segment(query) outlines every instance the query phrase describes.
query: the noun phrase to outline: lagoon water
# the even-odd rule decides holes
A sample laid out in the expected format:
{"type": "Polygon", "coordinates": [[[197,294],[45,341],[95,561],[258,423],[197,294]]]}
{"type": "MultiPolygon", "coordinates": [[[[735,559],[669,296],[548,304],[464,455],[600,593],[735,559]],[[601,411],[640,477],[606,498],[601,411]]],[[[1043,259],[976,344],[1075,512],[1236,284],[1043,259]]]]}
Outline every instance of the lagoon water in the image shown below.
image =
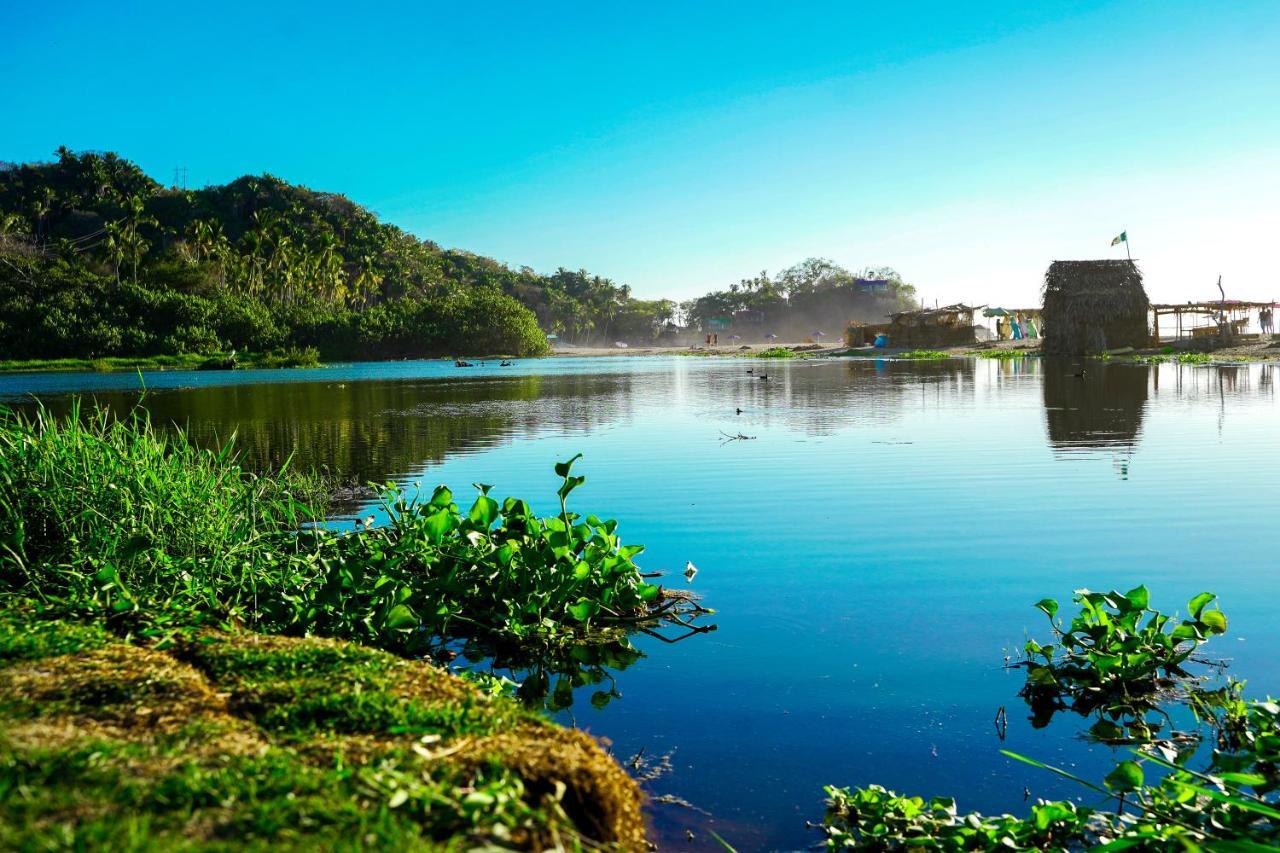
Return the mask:
{"type": "MultiPolygon", "coordinates": [[[[820,838],[805,822],[822,819],[822,786],[881,784],[904,793],[955,795],[961,809],[1021,811],[1026,797],[1084,797],[1088,792],[998,754],[1002,747],[1098,778],[1110,768],[1111,750],[1082,742],[1080,720],[1058,717],[1047,729],[1032,729],[1017,693],[1023,676],[1002,666],[1030,636],[1046,638],[1045,618],[1031,604],[1046,596],[1068,603],[1072,589],[1150,586],[1153,606],[1172,611],[1206,588],[1219,593],[1231,630],[1209,646],[1256,695],[1280,693],[1280,411],[1276,390],[1280,367],[1088,364],[1023,361],[754,360],[661,357],[535,360],[461,370],[442,362],[340,365],[318,370],[147,374],[145,402],[157,421],[184,425],[203,442],[232,435],[251,466],[322,465],[347,478],[451,486],[462,502],[472,482],[486,482],[547,512],[555,505],[553,463],[581,452],[586,484],[571,499],[577,510],[619,519],[623,541],[647,544],[639,564],[701,594],[719,630],[674,644],[637,637],[644,659],[611,674],[620,697],[597,710],[586,686],[560,717],[611,741],[616,755],[671,756],[672,771],[645,786],[688,803],[652,805],[656,836],[663,848],[713,848],[712,829],[742,850],[805,848],[820,838]],[[1001,742],[993,722],[1001,705],[1009,711],[1008,737],[1001,742]],[[700,569],[690,585],[680,573],[688,560],[700,569]]],[[[138,402],[139,376],[126,374],[44,374],[0,376],[0,399],[23,406],[35,394],[59,410],[78,392],[123,409],[138,402]]]]}

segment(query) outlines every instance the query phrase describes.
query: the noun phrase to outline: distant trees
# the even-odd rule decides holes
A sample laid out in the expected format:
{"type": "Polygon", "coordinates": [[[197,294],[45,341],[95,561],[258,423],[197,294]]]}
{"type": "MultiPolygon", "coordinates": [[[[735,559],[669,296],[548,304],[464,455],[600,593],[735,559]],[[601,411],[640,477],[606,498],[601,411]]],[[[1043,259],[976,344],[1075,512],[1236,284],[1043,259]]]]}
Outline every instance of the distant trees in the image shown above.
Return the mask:
{"type": "Polygon", "coordinates": [[[889,312],[914,306],[915,288],[903,281],[897,272],[888,267],[868,268],[856,274],[826,258],[809,258],[770,277],[766,272],[680,305],[686,325],[703,329],[713,322],[718,326],[724,325],[745,336],[775,334],[785,337],[802,337],[824,326],[841,326],[853,319],[879,321],[889,312]]]}
{"type": "MultiPolygon", "coordinates": [[[[643,343],[674,339],[678,322],[699,328],[715,319],[745,334],[807,334],[816,324],[875,318],[911,303],[914,289],[887,267],[854,273],[828,260],[812,257],[771,277],[765,272],[688,302],[634,299],[629,286],[581,269],[560,268],[547,275],[417,239],[342,196],[290,184],[272,175],[246,176],[226,184],[190,190],[163,187],[130,162],[112,153],[75,153],[63,147],[52,162],[0,167],[0,252],[38,252],[60,261],[59,288],[81,281],[87,294],[97,294],[99,278],[137,286],[159,299],[174,291],[225,306],[258,306],[252,309],[227,308],[235,317],[271,318],[254,340],[289,340],[309,329],[339,333],[352,353],[373,345],[376,327],[395,337],[394,352],[412,353],[410,319],[424,330],[422,340],[451,340],[441,325],[418,310],[422,306],[460,305],[463,298],[495,310],[493,324],[512,324],[512,336],[528,353],[545,346],[545,332],[578,344],[607,344],[614,340],[643,343]],[[330,319],[366,315],[374,319],[337,327],[330,319]],[[887,280],[882,293],[859,283],[858,278],[887,280]],[[386,307],[409,299],[412,309],[386,307]],[[510,306],[523,307],[527,315],[511,314],[510,306]]],[[[140,319],[114,346],[133,349],[158,340],[140,319]]],[[[191,346],[214,339],[213,326],[186,319],[182,328],[206,330],[188,339],[191,346]]],[[[473,314],[444,312],[483,338],[473,314]]],[[[236,340],[243,323],[219,328],[224,340],[236,340]]],[[[116,337],[97,331],[87,338],[109,345],[116,337]]],[[[36,281],[35,302],[54,299],[36,281]]],[[[316,331],[306,342],[326,350],[316,331]]],[[[114,304],[140,310],[138,301],[121,300],[114,304]]],[[[76,311],[100,298],[85,296],[76,311]]]]}

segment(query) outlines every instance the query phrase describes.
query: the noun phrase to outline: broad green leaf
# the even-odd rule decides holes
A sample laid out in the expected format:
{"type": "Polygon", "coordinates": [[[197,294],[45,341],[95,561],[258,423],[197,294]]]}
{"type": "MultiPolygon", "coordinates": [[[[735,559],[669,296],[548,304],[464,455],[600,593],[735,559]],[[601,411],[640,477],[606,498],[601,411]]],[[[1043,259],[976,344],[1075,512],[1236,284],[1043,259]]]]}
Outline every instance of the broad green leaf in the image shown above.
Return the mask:
{"type": "Polygon", "coordinates": [[[1215,634],[1222,634],[1226,632],[1227,628],[1227,618],[1220,610],[1202,610],[1199,616],[1199,621],[1204,624],[1210,633],[1215,634]]]}
{"type": "Polygon", "coordinates": [[[1137,609],[1144,610],[1148,607],[1150,595],[1148,590],[1145,585],[1141,585],[1125,594],[1125,598],[1137,609]]]}
{"type": "Polygon", "coordinates": [[[1059,610],[1059,606],[1057,600],[1046,598],[1038,602],[1035,607],[1043,611],[1051,618],[1055,616],[1059,610]]]}
{"type": "Polygon", "coordinates": [[[1208,592],[1202,592],[1191,599],[1188,604],[1189,611],[1192,617],[1198,619],[1206,606],[1216,598],[1215,594],[1208,592]]]}
{"type": "Polygon", "coordinates": [[[426,517],[424,524],[427,535],[432,544],[440,544],[447,535],[456,529],[457,524],[454,516],[448,509],[442,509],[426,517]]]}
{"type": "Polygon", "coordinates": [[[582,597],[578,602],[570,605],[567,608],[570,613],[577,621],[585,623],[598,612],[599,607],[596,603],[582,597]]]}
{"type": "Polygon", "coordinates": [[[448,507],[452,502],[453,498],[452,493],[445,485],[439,485],[433,492],[430,504],[432,506],[440,508],[448,507]]]}
{"type": "Polygon", "coordinates": [[[476,500],[469,512],[468,519],[472,522],[486,529],[490,527],[497,518],[499,513],[499,507],[497,502],[483,493],[476,500]]]}
{"type": "Polygon", "coordinates": [[[1138,762],[1126,760],[1118,764],[1113,771],[1105,777],[1104,782],[1109,789],[1118,792],[1130,792],[1141,788],[1144,778],[1143,772],[1138,762]]]}
{"type": "Polygon", "coordinates": [[[414,628],[419,624],[419,620],[412,610],[407,605],[399,604],[392,608],[388,613],[383,628],[390,630],[406,630],[414,628]]]}

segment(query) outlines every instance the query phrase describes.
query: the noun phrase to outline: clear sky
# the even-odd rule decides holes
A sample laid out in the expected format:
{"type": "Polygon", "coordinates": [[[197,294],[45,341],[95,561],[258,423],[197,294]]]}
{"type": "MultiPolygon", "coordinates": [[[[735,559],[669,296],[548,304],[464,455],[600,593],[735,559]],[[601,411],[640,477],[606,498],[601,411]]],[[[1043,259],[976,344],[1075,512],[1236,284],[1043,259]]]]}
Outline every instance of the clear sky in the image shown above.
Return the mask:
{"type": "Polygon", "coordinates": [[[166,183],[185,164],[191,186],[262,172],[348,196],[422,237],[543,270],[579,266],[632,285],[636,296],[686,298],[817,254],[849,266],[892,265],[929,300],[1035,303],[1043,270],[1055,258],[1124,257],[1109,239],[1126,228],[1154,300],[1212,296],[1218,273],[1234,298],[1280,298],[1280,2],[934,2],[428,3],[24,3],[6,0],[0,19],[0,160],[48,159],[56,147],[117,150],[166,183]]]}

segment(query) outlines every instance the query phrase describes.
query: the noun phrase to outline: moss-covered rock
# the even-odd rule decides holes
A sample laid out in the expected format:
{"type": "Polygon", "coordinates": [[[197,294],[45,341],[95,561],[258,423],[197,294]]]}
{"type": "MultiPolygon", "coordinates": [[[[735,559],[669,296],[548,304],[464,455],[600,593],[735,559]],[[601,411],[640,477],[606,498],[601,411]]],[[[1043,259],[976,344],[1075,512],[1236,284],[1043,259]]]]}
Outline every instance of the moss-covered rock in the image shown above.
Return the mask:
{"type": "Polygon", "coordinates": [[[463,849],[490,846],[518,848],[575,847],[583,840],[629,850],[644,847],[639,789],[588,735],[553,725],[505,698],[485,695],[470,684],[427,663],[330,640],[208,633],[144,647],[118,640],[96,625],[34,619],[11,611],[0,615],[0,849],[321,848],[463,849]]]}

